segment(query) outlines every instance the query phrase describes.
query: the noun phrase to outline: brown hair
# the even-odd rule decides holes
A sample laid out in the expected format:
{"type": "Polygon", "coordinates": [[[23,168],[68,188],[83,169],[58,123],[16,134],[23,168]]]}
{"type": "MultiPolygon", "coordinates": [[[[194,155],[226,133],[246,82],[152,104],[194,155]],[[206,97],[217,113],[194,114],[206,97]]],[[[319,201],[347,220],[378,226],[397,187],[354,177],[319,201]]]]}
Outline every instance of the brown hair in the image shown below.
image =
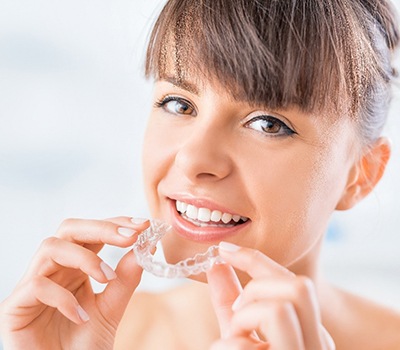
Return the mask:
{"type": "Polygon", "coordinates": [[[390,83],[395,74],[391,64],[392,53],[399,43],[399,33],[391,4],[384,0],[169,0],[155,23],[148,46],[145,71],[146,76],[161,79],[170,73],[170,61],[176,79],[184,82],[188,75],[216,79],[232,93],[235,98],[274,109],[285,108],[294,105],[307,112],[319,112],[332,107],[339,113],[349,112],[358,123],[362,138],[365,143],[371,142],[379,136],[386,119],[391,92],[390,83]]]}

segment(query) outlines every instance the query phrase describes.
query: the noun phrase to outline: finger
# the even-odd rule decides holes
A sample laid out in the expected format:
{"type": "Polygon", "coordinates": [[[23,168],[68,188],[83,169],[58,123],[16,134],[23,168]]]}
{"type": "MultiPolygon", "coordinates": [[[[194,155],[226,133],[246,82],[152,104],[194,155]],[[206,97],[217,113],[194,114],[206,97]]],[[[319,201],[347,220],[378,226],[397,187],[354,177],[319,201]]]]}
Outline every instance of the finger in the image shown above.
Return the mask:
{"type": "Polygon", "coordinates": [[[293,305],[300,323],[306,348],[322,348],[322,335],[320,331],[320,323],[321,323],[319,307],[315,289],[313,283],[309,278],[302,276],[297,276],[296,278],[276,277],[272,278],[268,277],[261,278],[256,280],[254,279],[249,282],[239,298],[235,302],[234,309],[237,310],[249,303],[260,300],[277,301],[281,302],[288,301],[293,305]]]}
{"type": "Polygon", "coordinates": [[[9,312],[14,314],[17,313],[19,317],[18,319],[19,327],[24,328],[20,326],[26,318],[26,324],[29,324],[45,310],[42,306],[48,306],[56,309],[68,319],[77,324],[81,324],[89,320],[89,316],[88,315],[79,304],[74,295],[69,291],[45,277],[41,276],[36,276],[16,290],[8,307],[9,312]]]}
{"type": "Polygon", "coordinates": [[[334,341],[332,337],[326,329],[326,328],[321,325],[320,327],[323,340],[325,347],[323,348],[330,350],[335,350],[336,348],[335,342],[334,341]]]}
{"type": "Polygon", "coordinates": [[[246,337],[232,337],[225,339],[221,339],[213,343],[210,350],[265,350],[269,349],[269,345],[267,343],[255,341],[246,337]]]}
{"type": "Polygon", "coordinates": [[[29,268],[27,276],[35,275],[50,276],[56,272],[64,268],[70,268],[80,270],[85,274],[90,276],[100,283],[105,283],[115,278],[116,276],[113,270],[99,257],[91,251],[83,247],[68,241],[63,240],[55,237],[51,237],[45,240],[44,240],[38,253],[34,258],[29,268]]]}
{"type": "MultiPolygon", "coordinates": [[[[105,219],[105,220],[118,225],[117,232],[128,239],[129,242],[131,242],[130,238],[132,234],[132,229],[134,231],[133,236],[135,238],[132,244],[136,241],[138,233],[139,234],[150,226],[150,222],[149,219],[141,218],[136,218],[128,217],[120,216],[122,217],[117,217],[105,219]]],[[[97,253],[102,249],[103,245],[102,243],[98,244],[90,244],[86,243],[85,246],[89,249],[97,253]]]]}
{"type": "Polygon", "coordinates": [[[234,270],[229,264],[215,264],[207,273],[207,278],[210,289],[211,298],[217,318],[219,323],[221,335],[223,337],[227,336],[228,331],[231,318],[233,314],[232,305],[242,290],[240,283],[234,270]]]}
{"type": "Polygon", "coordinates": [[[104,244],[108,244],[121,247],[127,247],[133,244],[137,237],[137,234],[149,226],[149,222],[144,222],[138,225],[127,218],[113,218],[115,219],[103,220],[68,219],[67,219],[61,224],[57,232],[56,236],[69,241],[82,245],[84,244],[92,250],[98,252],[104,244]]]}
{"type": "Polygon", "coordinates": [[[137,218],[122,216],[118,216],[120,217],[114,217],[105,219],[105,221],[108,221],[124,227],[133,227],[141,231],[149,227],[150,225],[150,220],[146,218],[137,218]]]}
{"type": "MultiPolygon", "coordinates": [[[[286,350],[293,350],[291,349],[301,350],[306,349],[303,341],[301,329],[295,310],[292,304],[287,302],[274,302],[274,303],[262,301],[249,304],[234,313],[231,322],[231,328],[230,330],[231,336],[247,336],[251,331],[255,330],[266,339],[273,349],[286,350]]],[[[309,346],[307,349],[311,349],[309,346]]]]}
{"type": "Polygon", "coordinates": [[[105,318],[116,325],[120,322],[127,305],[134,291],[140,282],[143,269],[137,264],[133,251],[131,250],[123,256],[116,269],[117,278],[109,283],[103,292],[97,296],[103,314],[105,318]]]}
{"type": "Polygon", "coordinates": [[[219,253],[224,260],[225,261],[235,267],[249,274],[252,278],[256,278],[266,276],[281,276],[294,277],[295,275],[290,271],[257,250],[249,248],[240,247],[231,243],[225,242],[221,242],[219,245],[219,253]]]}

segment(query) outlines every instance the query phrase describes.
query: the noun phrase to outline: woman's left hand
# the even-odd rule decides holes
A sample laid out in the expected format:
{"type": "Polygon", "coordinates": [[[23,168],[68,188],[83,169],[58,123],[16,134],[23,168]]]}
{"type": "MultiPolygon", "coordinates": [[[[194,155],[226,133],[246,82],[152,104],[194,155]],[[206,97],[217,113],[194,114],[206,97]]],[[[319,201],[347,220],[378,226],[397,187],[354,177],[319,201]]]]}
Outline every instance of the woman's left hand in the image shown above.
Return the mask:
{"type": "Polygon", "coordinates": [[[212,350],[233,349],[306,350],[334,350],[335,346],[331,336],[322,325],[318,301],[313,282],[307,277],[296,275],[258,251],[248,248],[244,248],[223,242],[220,246],[220,254],[227,264],[215,265],[207,274],[208,281],[211,291],[211,296],[221,330],[221,338],[212,345],[212,350]],[[233,267],[247,273],[251,278],[243,290],[235,273],[233,267]]]}

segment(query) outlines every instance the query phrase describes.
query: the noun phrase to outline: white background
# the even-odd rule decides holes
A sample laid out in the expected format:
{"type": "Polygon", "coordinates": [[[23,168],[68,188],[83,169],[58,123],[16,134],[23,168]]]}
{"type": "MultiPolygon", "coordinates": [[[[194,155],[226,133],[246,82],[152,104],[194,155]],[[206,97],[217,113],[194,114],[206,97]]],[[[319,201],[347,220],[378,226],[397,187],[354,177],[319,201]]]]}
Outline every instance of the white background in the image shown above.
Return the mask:
{"type": "MultiPolygon", "coordinates": [[[[0,5],[0,300],[4,299],[12,290],[28,265],[33,253],[44,238],[53,234],[62,220],[67,217],[102,218],[120,215],[143,217],[148,216],[141,183],[140,157],[142,136],[151,101],[151,85],[143,79],[142,69],[144,46],[150,26],[163,1],[116,0],[57,1],[53,0],[1,0],[0,5]]],[[[400,89],[398,86],[387,133],[393,140],[394,155],[384,180],[372,196],[351,212],[335,214],[327,239],[322,258],[323,268],[333,281],[340,285],[400,309],[400,209],[400,101],[400,89]]],[[[142,289],[161,289],[169,286],[170,282],[146,276],[142,289]]],[[[107,249],[102,255],[112,266],[121,252],[107,249]]]]}

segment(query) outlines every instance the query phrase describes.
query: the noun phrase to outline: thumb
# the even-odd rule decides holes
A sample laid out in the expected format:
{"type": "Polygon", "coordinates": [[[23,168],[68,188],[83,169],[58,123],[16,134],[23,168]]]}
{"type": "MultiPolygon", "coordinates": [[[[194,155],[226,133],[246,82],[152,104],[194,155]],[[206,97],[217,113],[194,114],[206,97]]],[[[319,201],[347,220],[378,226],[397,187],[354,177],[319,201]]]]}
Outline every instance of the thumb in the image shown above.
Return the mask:
{"type": "Polygon", "coordinates": [[[143,269],[137,264],[133,251],[131,250],[125,254],[119,263],[115,271],[117,276],[117,278],[109,282],[104,291],[98,295],[99,308],[101,308],[102,313],[106,319],[111,320],[118,325],[123,315],[133,293],[140,282],[143,269]]]}
{"type": "Polygon", "coordinates": [[[220,327],[221,337],[224,338],[228,336],[230,326],[230,322],[233,314],[232,305],[241,292],[242,288],[238,278],[232,266],[228,264],[215,264],[207,273],[207,277],[210,290],[211,299],[218,321],[220,327]]]}

